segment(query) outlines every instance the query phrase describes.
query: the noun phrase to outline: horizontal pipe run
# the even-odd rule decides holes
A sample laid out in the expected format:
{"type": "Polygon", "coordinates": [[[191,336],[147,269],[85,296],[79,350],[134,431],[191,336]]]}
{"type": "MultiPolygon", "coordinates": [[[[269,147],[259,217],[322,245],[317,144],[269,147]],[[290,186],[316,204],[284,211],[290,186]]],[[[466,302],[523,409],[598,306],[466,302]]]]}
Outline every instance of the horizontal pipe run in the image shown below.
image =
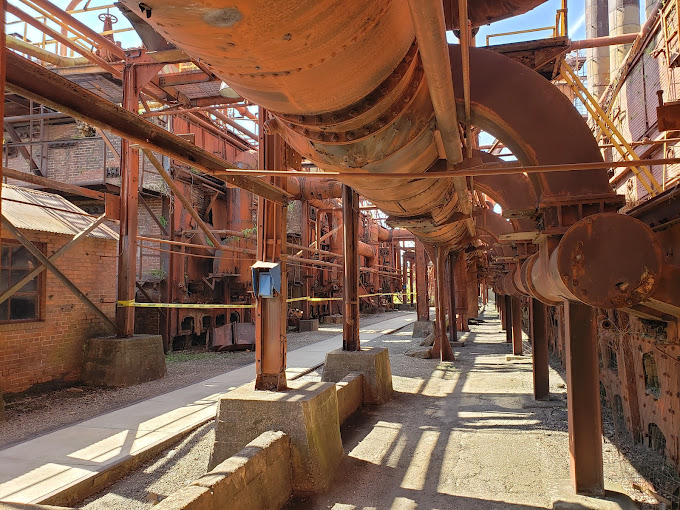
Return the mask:
{"type": "Polygon", "coordinates": [[[570,45],[570,50],[576,50],[601,47],[605,47],[614,45],[629,44],[635,41],[639,34],[638,32],[620,35],[600,37],[576,41],[572,41],[570,45]]]}
{"type": "MultiPolygon", "coordinates": [[[[321,172],[305,172],[303,177],[310,178],[352,178],[363,177],[383,179],[387,178],[392,179],[414,180],[425,179],[435,179],[457,177],[499,175],[505,175],[523,173],[543,173],[588,170],[596,170],[612,168],[630,168],[644,165],[645,166],[680,163],[680,158],[659,158],[653,159],[611,162],[598,162],[555,165],[515,166],[499,166],[495,164],[476,166],[461,170],[442,171],[413,174],[396,173],[344,172],[327,171],[321,172]]],[[[216,171],[215,175],[250,176],[300,177],[301,172],[291,171],[280,171],[233,169],[216,171]]]]}

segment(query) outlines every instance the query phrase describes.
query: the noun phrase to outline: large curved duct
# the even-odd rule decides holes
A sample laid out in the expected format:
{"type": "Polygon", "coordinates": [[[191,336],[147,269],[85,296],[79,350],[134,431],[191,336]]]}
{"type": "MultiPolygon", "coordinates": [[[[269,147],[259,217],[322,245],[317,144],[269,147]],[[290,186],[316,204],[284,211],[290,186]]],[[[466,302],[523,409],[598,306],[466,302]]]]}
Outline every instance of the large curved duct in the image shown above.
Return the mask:
{"type": "MultiPolygon", "coordinates": [[[[284,0],[274,3],[260,0],[193,2],[151,0],[145,3],[153,10],[148,21],[169,40],[200,61],[244,97],[268,109],[273,116],[267,128],[281,134],[290,145],[321,168],[343,170],[362,169],[377,174],[390,171],[413,174],[414,180],[350,178],[342,180],[391,216],[407,220],[409,230],[426,243],[461,246],[470,241],[465,223],[461,220],[459,201],[451,179],[427,180],[417,178],[417,174],[446,167],[435,144],[436,121],[416,43],[407,0],[378,0],[371,2],[336,2],[332,0],[284,0]]],[[[547,81],[528,68],[495,52],[471,47],[470,60],[472,123],[498,137],[525,164],[573,163],[602,160],[589,128],[567,98],[547,81]]],[[[536,196],[568,194],[574,195],[611,193],[605,170],[582,173],[531,175],[536,196]]],[[[507,3],[485,1],[479,11],[493,12],[492,18],[510,15],[539,2],[535,0],[517,0],[507,3]]],[[[463,92],[459,46],[449,46],[456,92],[463,92]]],[[[128,5],[136,8],[136,2],[125,0],[128,5]]]]}

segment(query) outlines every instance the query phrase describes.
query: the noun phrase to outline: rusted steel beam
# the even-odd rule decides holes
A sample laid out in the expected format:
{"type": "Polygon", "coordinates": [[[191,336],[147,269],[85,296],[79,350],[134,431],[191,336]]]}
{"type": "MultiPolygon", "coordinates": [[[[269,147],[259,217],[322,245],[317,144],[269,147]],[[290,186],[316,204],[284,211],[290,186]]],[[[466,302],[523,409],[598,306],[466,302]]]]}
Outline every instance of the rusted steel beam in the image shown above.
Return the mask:
{"type": "MultiPolygon", "coordinates": [[[[54,262],[60,257],[76,245],[80,240],[85,238],[90,233],[94,230],[106,220],[106,215],[101,215],[88,227],[74,236],[72,239],[61,247],[49,257],[50,262],[54,262]]],[[[17,292],[46,269],[46,265],[40,265],[15,284],[0,295],[0,304],[4,302],[17,292]]]]}
{"type": "Polygon", "coordinates": [[[519,356],[523,354],[522,327],[522,312],[521,297],[511,296],[512,316],[512,326],[513,348],[513,355],[519,356]]]}
{"type": "MultiPolygon", "coordinates": [[[[121,179],[120,198],[121,196],[117,293],[118,301],[134,301],[136,296],[137,239],[138,223],[139,171],[139,150],[131,146],[130,141],[122,138],[120,163],[121,179]]],[[[126,62],[123,74],[123,108],[129,111],[137,111],[139,104],[139,91],[146,84],[138,83],[136,70],[133,64],[126,62]]],[[[119,337],[126,338],[134,335],[135,319],[135,308],[131,306],[119,306],[116,310],[116,320],[119,337]]]]}
{"type": "Polygon", "coordinates": [[[82,34],[90,38],[98,46],[105,49],[122,60],[125,59],[125,54],[122,48],[118,47],[113,41],[103,36],[80,21],[67,12],[61,9],[52,3],[46,0],[30,0],[32,3],[41,7],[62,21],[65,25],[73,28],[82,34]]]}
{"type": "Polygon", "coordinates": [[[425,256],[425,248],[420,240],[416,239],[416,311],[419,321],[430,321],[430,305],[429,298],[427,294],[427,262],[425,256]]]}
{"type": "Polygon", "coordinates": [[[470,75],[469,48],[471,40],[470,28],[470,23],[468,17],[468,0],[458,0],[459,14],[459,31],[461,51],[462,69],[465,122],[465,136],[467,148],[467,157],[471,159],[472,155],[473,143],[471,133],[471,114],[470,91],[470,75]]]}
{"type": "MultiPolygon", "coordinates": [[[[210,174],[214,174],[233,165],[210,153],[116,105],[105,100],[87,90],[48,70],[11,52],[6,52],[7,68],[7,88],[20,95],[84,121],[91,125],[108,131],[142,147],[152,150],[210,174]]],[[[222,180],[278,203],[287,202],[288,194],[279,188],[256,178],[239,176],[221,176],[222,180]]]]}
{"type": "MultiPolygon", "coordinates": [[[[29,150],[23,145],[19,145],[17,148],[27,163],[31,171],[34,175],[39,176],[43,176],[38,165],[33,158],[29,150]]],[[[9,135],[12,140],[17,143],[21,143],[21,139],[13,126],[9,123],[5,121],[4,129],[9,135]]]]}
{"type": "Polygon", "coordinates": [[[359,324],[359,253],[358,244],[359,194],[344,184],[342,189],[343,213],[343,241],[344,263],[343,283],[344,303],[343,328],[343,350],[350,351],[360,351],[359,324]]]}
{"type": "Polygon", "coordinates": [[[547,306],[537,299],[533,299],[531,305],[531,323],[532,345],[533,371],[533,376],[534,398],[537,400],[550,400],[549,375],[548,327],[547,320],[547,306]]]}
{"type": "Polygon", "coordinates": [[[601,409],[600,405],[597,342],[596,309],[580,303],[565,301],[566,331],[567,401],[571,480],[574,489],[579,494],[602,497],[604,492],[601,409]]]}
{"type": "MultiPolygon", "coordinates": [[[[6,60],[6,38],[5,23],[6,13],[5,15],[6,0],[0,0],[0,133],[4,133],[5,96],[6,60]]],[[[4,168],[0,163],[0,216],[2,213],[2,193],[4,178],[4,168]]],[[[2,225],[0,222],[0,249],[2,246],[2,225]]],[[[2,264],[0,261],[0,269],[2,269],[2,264]]]]}
{"type": "Polygon", "coordinates": [[[112,332],[117,332],[116,324],[112,321],[81,291],[28,239],[2,214],[1,219],[3,227],[10,231],[13,237],[19,241],[38,261],[53,273],[57,279],[71,291],[74,295],[97,315],[112,332]]]}
{"type": "Polygon", "coordinates": [[[218,79],[212,75],[207,74],[199,70],[191,72],[168,73],[159,75],[159,84],[161,87],[182,85],[191,84],[204,83],[218,81],[218,79]]]}
{"type": "Polygon", "coordinates": [[[207,237],[216,249],[220,250],[222,243],[212,232],[208,224],[206,224],[195,209],[193,205],[184,195],[171,177],[151,151],[145,148],[144,154],[173,193],[183,206],[187,212],[194,220],[199,228],[207,237]]]}
{"type": "Polygon", "coordinates": [[[6,11],[40,31],[52,37],[56,40],[78,53],[103,69],[111,73],[116,77],[120,77],[121,73],[117,68],[111,65],[102,58],[87,50],[83,47],[73,42],[55,30],[37,20],[28,14],[11,4],[7,4],[6,11]]]}
{"type": "Polygon", "coordinates": [[[435,256],[436,306],[435,341],[432,350],[432,358],[439,357],[440,361],[456,361],[446,331],[446,306],[448,293],[446,282],[446,259],[448,255],[448,247],[440,246],[435,246],[435,256]]]}
{"type": "Polygon", "coordinates": [[[3,168],[4,177],[34,184],[61,191],[91,198],[98,200],[105,200],[107,193],[101,192],[78,186],[60,182],[55,180],[23,172],[8,168],[3,168]]]}

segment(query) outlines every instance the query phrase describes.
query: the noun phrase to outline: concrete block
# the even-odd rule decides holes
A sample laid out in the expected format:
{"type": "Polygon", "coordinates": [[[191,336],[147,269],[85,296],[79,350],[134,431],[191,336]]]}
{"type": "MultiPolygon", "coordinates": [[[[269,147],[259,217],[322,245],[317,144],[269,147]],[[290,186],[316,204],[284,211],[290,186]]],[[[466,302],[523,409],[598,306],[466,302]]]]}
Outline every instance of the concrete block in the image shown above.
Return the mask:
{"type": "Polygon", "coordinates": [[[388,349],[373,347],[359,351],[345,351],[338,349],[327,353],[322,377],[322,381],[338,382],[352,372],[362,373],[363,377],[363,402],[367,404],[381,404],[387,402],[391,397],[393,392],[391,370],[388,349]]]}
{"type": "Polygon", "coordinates": [[[136,335],[131,338],[93,338],[85,341],[82,377],[84,383],[98,386],[117,387],[128,386],[162,378],[166,372],[165,358],[162,339],[160,335],[136,335]]]}
{"type": "Polygon", "coordinates": [[[153,508],[158,510],[218,510],[213,504],[212,492],[209,488],[196,486],[191,485],[173,493],[153,508]]]}
{"type": "Polygon", "coordinates": [[[465,347],[465,341],[452,341],[454,342],[450,342],[451,347],[456,347],[461,348],[465,347]]]}
{"type": "Polygon", "coordinates": [[[363,401],[363,375],[359,373],[351,373],[346,376],[336,384],[337,397],[338,401],[338,411],[340,424],[344,423],[344,421],[360,407],[363,401]]]}
{"type": "Polygon", "coordinates": [[[255,508],[268,509],[278,509],[283,507],[292,495],[290,438],[282,432],[267,431],[252,441],[242,450],[218,465],[211,471],[197,480],[194,485],[209,488],[213,495],[213,504],[216,509],[227,508],[231,510],[247,510],[255,508]]]}
{"type": "Polygon", "coordinates": [[[215,439],[209,465],[211,469],[237,453],[260,434],[269,430],[280,430],[290,436],[293,491],[297,494],[311,494],[328,490],[344,455],[339,426],[337,394],[335,384],[316,382],[297,381],[289,381],[289,389],[283,392],[255,391],[251,382],[227,394],[219,401],[215,439]]]}
{"type": "Polygon", "coordinates": [[[304,320],[301,319],[299,322],[299,332],[318,331],[319,323],[318,319],[314,319],[304,320]]]}
{"type": "Polygon", "coordinates": [[[418,321],[414,323],[413,336],[415,338],[424,338],[435,332],[434,331],[434,323],[431,321],[418,321]]]}
{"type": "Polygon", "coordinates": [[[343,323],[343,319],[342,315],[337,314],[335,315],[331,315],[322,317],[322,322],[325,324],[341,324],[343,323]]]}

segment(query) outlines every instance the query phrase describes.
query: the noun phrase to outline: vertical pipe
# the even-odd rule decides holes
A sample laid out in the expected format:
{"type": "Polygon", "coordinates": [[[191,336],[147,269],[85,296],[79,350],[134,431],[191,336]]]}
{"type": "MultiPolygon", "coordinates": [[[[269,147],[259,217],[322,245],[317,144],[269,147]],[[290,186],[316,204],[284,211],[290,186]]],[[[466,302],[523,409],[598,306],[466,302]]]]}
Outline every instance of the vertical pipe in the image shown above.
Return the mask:
{"type": "Polygon", "coordinates": [[[518,295],[511,298],[512,308],[512,327],[513,349],[513,354],[518,356],[523,354],[522,333],[522,312],[521,299],[518,295]]]}
{"type": "Polygon", "coordinates": [[[535,400],[550,400],[549,383],[549,363],[548,346],[547,323],[547,306],[539,300],[533,299],[531,308],[532,334],[533,381],[534,389],[534,396],[535,400]]]}
{"type": "Polygon", "coordinates": [[[566,301],[565,306],[566,338],[566,354],[568,421],[571,477],[573,487],[578,494],[597,496],[604,496],[604,488],[601,413],[599,393],[599,383],[597,345],[596,316],[595,309],[583,304],[566,301]]]}
{"type": "Polygon", "coordinates": [[[426,253],[424,245],[420,240],[416,239],[415,244],[416,276],[416,292],[417,320],[420,321],[429,321],[429,300],[428,295],[427,272],[426,253]]]}
{"type": "Polygon", "coordinates": [[[343,318],[343,350],[350,351],[360,351],[359,327],[359,299],[358,295],[359,267],[358,239],[359,199],[358,193],[348,186],[344,184],[342,189],[343,211],[343,222],[344,272],[343,287],[345,312],[343,318]]]}
{"type": "Polygon", "coordinates": [[[435,257],[436,307],[435,342],[432,349],[432,357],[439,356],[441,361],[454,361],[455,359],[451,346],[446,333],[445,319],[447,295],[446,286],[446,264],[447,250],[441,246],[435,246],[435,257]]]}
{"type": "MultiPolygon", "coordinates": [[[[139,162],[139,150],[132,147],[128,140],[121,139],[121,210],[119,246],[118,285],[118,301],[134,301],[136,293],[136,243],[138,222],[139,162]]],[[[126,110],[135,112],[138,107],[138,93],[134,63],[126,62],[123,73],[123,106],[126,110]]],[[[118,336],[122,338],[131,337],[134,333],[135,308],[130,306],[117,307],[116,315],[118,330],[118,336]]]]}
{"type": "MultiPolygon", "coordinates": [[[[311,241],[309,219],[309,210],[310,206],[308,200],[302,200],[301,205],[301,242],[302,246],[311,246],[311,241]]],[[[309,268],[305,264],[302,267],[303,291],[305,297],[310,297],[311,283],[312,274],[309,268]]],[[[307,300],[302,300],[302,320],[308,320],[311,318],[310,313],[310,302],[307,300]]]]}
{"type": "Polygon", "coordinates": [[[510,295],[504,295],[504,306],[505,314],[504,312],[506,331],[506,343],[512,343],[512,336],[513,338],[512,329],[512,318],[513,314],[512,305],[512,299],[510,295]]]}
{"type": "Polygon", "coordinates": [[[448,259],[449,293],[449,333],[451,342],[457,342],[457,325],[456,302],[455,271],[455,264],[457,256],[454,252],[450,252],[448,259]]]}

